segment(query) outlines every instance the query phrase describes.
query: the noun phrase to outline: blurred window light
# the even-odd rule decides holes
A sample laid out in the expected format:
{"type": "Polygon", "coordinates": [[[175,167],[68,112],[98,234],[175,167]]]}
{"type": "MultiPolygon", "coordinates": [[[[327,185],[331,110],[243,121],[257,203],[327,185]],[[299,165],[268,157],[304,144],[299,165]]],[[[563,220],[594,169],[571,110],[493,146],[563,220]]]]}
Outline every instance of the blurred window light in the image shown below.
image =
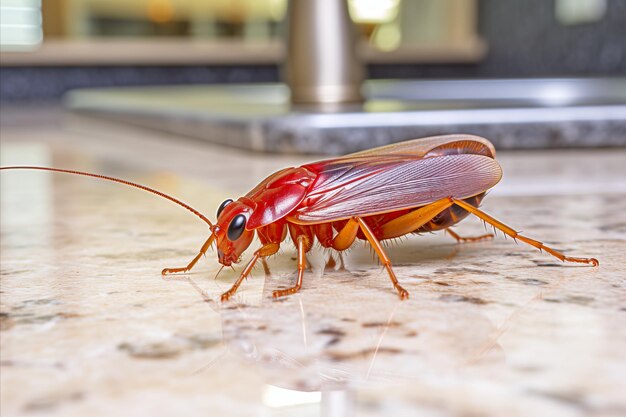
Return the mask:
{"type": "Polygon", "coordinates": [[[374,32],[372,36],[372,43],[379,49],[383,51],[391,51],[399,48],[402,40],[402,35],[400,25],[396,22],[392,22],[386,24],[380,25],[374,32]]]}
{"type": "Polygon", "coordinates": [[[148,18],[152,21],[156,23],[166,23],[171,21],[174,17],[174,9],[172,3],[168,0],[150,0],[147,5],[147,12],[148,18]]]}
{"type": "Polygon", "coordinates": [[[602,20],[606,12],[607,6],[607,0],[557,0],[555,6],[556,7],[555,11],[558,22],[565,25],[572,25],[596,22],[602,20]]]}
{"type": "Polygon", "coordinates": [[[285,15],[286,11],[287,4],[287,0],[269,0],[269,8],[271,16],[274,20],[279,21],[283,19],[285,15]]]}
{"type": "Polygon", "coordinates": [[[5,51],[10,51],[31,50],[39,46],[43,39],[41,12],[41,0],[0,0],[0,50],[5,51]]]}
{"type": "Polygon", "coordinates": [[[396,18],[398,11],[400,0],[349,0],[350,13],[353,20],[358,23],[383,23],[388,22],[396,18]]]}

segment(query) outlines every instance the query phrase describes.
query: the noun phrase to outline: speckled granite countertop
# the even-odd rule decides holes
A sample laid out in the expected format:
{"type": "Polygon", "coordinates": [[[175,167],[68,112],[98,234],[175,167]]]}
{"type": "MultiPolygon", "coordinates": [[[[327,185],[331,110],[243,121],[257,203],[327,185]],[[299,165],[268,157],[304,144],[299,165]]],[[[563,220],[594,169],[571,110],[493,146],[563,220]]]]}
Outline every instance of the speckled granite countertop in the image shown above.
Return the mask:
{"type": "MultiPolygon", "coordinates": [[[[487,242],[459,245],[445,235],[414,237],[388,250],[401,283],[411,292],[411,299],[400,303],[367,247],[358,244],[347,257],[348,272],[322,271],[323,254],[316,251],[301,294],[274,302],[270,292],[294,279],[294,250],[289,245],[271,261],[272,277],[257,269],[230,303],[215,302],[236,276],[226,270],[214,281],[218,266],[213,251],[192,274],[164,280],[160,269],[185,263],[207,236],[205,226],[175,206],[128,188],[83,178],[30,172],[1,173],[1,377],[1,416],[28,415],[94,416],[99,415],[341,416],[406,415],[443,416],[466,415],[497,416],[617,416],[626,414],[626,303],[624,255],[626,251],[626,150],[500,154],[506,178],[484,201],[486,212],[570,254],[600,258],[600,268],[561,264],[549,256],[502,238],[487,242]]],[[[101,172],[143,183],[175,195],[211,216],[221,201],[245,192],[265,175],[281,167],[302,162],[299,158],[253,155],[112,125],[75,123],[27,127],[2,124],[1,165],[33,163],[101,172]]],[[[455,230],[468,235],[483,231],[479,221],[468,219],[455,230]]]]}

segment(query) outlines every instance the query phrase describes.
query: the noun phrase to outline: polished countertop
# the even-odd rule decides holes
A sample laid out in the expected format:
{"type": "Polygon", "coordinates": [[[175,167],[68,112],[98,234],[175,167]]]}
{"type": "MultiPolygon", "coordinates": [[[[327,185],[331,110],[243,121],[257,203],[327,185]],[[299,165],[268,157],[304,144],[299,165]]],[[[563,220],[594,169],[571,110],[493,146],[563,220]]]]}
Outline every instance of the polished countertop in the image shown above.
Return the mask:
{"type": "MultiPolygon", "coordinates": [[[[270,292],[294,282],[295,250],[290,242],[270,261],[271,277],[258,267],[230,302],[219,303],[219,295],[229,287],[237,273],[227,268],[215,279],[219,266],[212,250],[191,273],[163,279],[161,268],[186,265],[207,236],[206,225],[178,207],[149,194],[115,184],[61,174],[18,171],[1,173],[0,346],[0,412],[3,416],[26,415],[96,416],[101,415],[339,416],[410,415],[437,416],[617,416],[626,414],[626,262],[626,149],[499,153],[505,178],[484,200],[484,210],[528,235],[571,254],[599,258],[600,268],[567,264],[501,236],[492,241],[460,245],[444,234],[415,236],[390,246],[388,250],[401,284],[412,294],[408,301],[400,301],[367,246],[359,242],[347,255],[347,271],[323,270],[326,253],[315,248],[300,294],[274,301],[270,292]]],[[[302,163],[310,158],[247,153],[149,131],[81,118],[29,120],[18,112],[1,120],[0,164],[36,164],[91,171],[139,182],[179,197],[212,219],[222,200],[241,195],[278,168],[302,163]]],[[[463,236],[484,233],[482,223],[470,217],[454,229],[463,236]]]]}

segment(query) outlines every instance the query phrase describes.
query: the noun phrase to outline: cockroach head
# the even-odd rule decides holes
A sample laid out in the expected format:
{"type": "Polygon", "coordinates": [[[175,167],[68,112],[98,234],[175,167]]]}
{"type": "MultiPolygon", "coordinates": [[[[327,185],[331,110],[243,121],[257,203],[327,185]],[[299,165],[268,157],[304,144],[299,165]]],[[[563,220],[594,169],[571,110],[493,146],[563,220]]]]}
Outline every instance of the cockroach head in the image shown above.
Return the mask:
{"type": "Polygon", "coordinates": [[[238,263],[242,254],[250,245],[254,236],[254,230],[247,230],[246,227],[247,222],[253,210],[250,206],[239,200],[235,201],[228,199],[221,204],[217,212],[217,222],[212,228],[217,244],[217,249],[219,262],[225,266],[229,266],[233,263],[238,263]]]}

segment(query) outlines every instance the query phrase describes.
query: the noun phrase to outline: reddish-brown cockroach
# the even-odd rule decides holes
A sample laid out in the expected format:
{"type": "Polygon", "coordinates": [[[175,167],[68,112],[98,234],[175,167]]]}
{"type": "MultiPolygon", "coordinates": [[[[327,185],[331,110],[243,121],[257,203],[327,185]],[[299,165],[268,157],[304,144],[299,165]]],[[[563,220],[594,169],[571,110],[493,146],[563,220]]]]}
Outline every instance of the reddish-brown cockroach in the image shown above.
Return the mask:
{"type": "Polygon", "coordinates": [[[35,169],[85,175],[117,182],[151,192],[179,204],[209,224],[211,234],[195,257],[184,267],[163,269],[162,275],[189,271],[216,241],[219,263],[229,266],[240,261],[242,253],[248,248],[256,234],[261,243],[231,288],[220,297],[222,301],[229,299],[248,275],[258,260],[276,254],[288,232],[297,248],[297,280],[293,287],[273,292],[273,297],[280,297],[300,291],[306,264],[305,254],[312,248],[315,238],[324,247],[341,252],[350,247],[357,238],[369,241],[380,259],[401,299],[408,298],[408,292],[401,287],[380,241],[408,234],[444,230],[458,241],[471,241],[493,236],[486,235],[475,238],[462,238],[449,229],[471,213],[505,234],[546,252],[562,261],[600,265],[595,258],[568,257],[536,240],[526,237],[477,208],[487,191],[498,183],[501,177],[501,169],[495,158],[495,149],[487,139],[469,135],[447,135],[413,140],[281,170],[269,176],[247,194],[236,201],[229,199],[222,203],[217,212],[217,220],[214,225],[205,216],[179,200],[151,188],[115,178],[82,172],[42,167],[5,167],[0,169],[35,169]]]}

